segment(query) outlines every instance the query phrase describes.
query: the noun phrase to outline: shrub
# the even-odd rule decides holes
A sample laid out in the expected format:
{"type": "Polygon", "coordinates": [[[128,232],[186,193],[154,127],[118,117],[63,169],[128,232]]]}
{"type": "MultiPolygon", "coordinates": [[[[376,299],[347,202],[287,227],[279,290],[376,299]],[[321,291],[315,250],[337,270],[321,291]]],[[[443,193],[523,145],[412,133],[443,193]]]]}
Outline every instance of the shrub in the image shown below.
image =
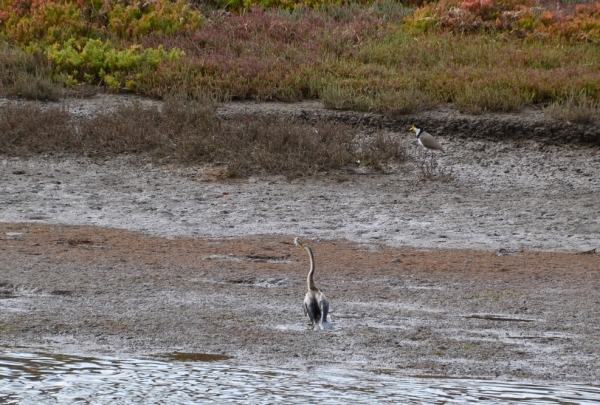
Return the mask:
{"type": "Polygon", "coordinates": [[[40,42],[48,44],[63,43],[69,40],[106,39],[135,39],[150,33],[170,35],[180,32],[198,28],[203,20],[201,14],[192,8],[187,0],[155,0],[147,2],[136,2],[89,0],[0,0],[0,24],[5,35],[9,39],[25,45],[35,42],[40,42]]]}
{"type": "Polygon", "coordinates": [[[59,99],[61,95],[61,87],[50,79],[51,69],[49,63],[36,56],[28,54],[17,48],[13,48],[6,44],[0,44],[0,95],[5,96],[18,96],[26,99],[45,100],[49,101],[59,99]]]}
{"type": "Polygon", "coordinates": [[[352,4],[371,4],[376,3],[376,0],[290,0],[211,0],[209,3],[218,8],[225,8],[234,11],[241,11],[250,9],[254,7],[259,7],[265,9],[278,9],[287,11],[291,11],[304,8],[322,9],[331,6],[338,6],[352,4]]]}
{"type": "Polygon", "coordinates": [[[55,67],[55,72],[60,78],[61,73],[65,75],[67,84],[76,84],[82,80],[88,83],[94,83],[103,82],[110,89],[117,89],[123,86],[128,89],[135,89],[138,81],[144,73],[155,68],[163,61],[176,61],[182,56],[183,52],[176,49],[167,52],[160,46],[156,49],[142,49],[137,45],[133,45],[129,48],[124,50],[116,50],[110,41],[103,42],[100,40],[88,39],[83,48],[79,47],[75,40],[69,40],[64,45],[54,44],[46,49],[45,54],[55,67]]]}
{"type": "Polygon", "coordinates": [[[0,109],[0,153],[16,156],[25,156],[34,153],[40,153],[52,150],[59,150],[72,147],[73,128],[70,122],[68,113],[65,109],[55,108],[43,111],[33,105],[19,106],[9,104],[0,109]]]}
{"type": "MultiPolygon", "coordinates": [[[[97,0],[0,0],[0,26],[5,37],[18,44],[32,54],[44,54],[54,65],[55,80],[71,85],[84,81],[90,83],[103,83],[110,89],[126,88],[135,90],[142,76],[163,62],[177,60],[183,53],[176,49],[167,51],[161,46],[154,49],[143,49],[130,42],[148,34],[174,35],[180,32],[198,28],[202,20],[202,15],[185,0],[154,0],[146,3],[108,2],[97,0]]],[[[50,88],[47,78],[38,82],[38,87],[50,88]]]]}
{"type": "Polygon", "coordinates": [[[600,103],[590,98],[585,91],[581,91],[578,93],[573,92],[565,98],[561,100],[554,101],[546,108],[545,112],[551,117],[558,120],[576,123],[588,124],[598,120],[600,120],[600,103]]]}
{"type": "Polygon", "coordinates": [[[521,37],[532,37],[538,39],[542,39],[547,36],[559,37],[571,41],[584,40],[598,43],[600,39],[600,2],[585,4],[579,4],[572,8],[558,8],[553,4],[548,8],[541,7],[538,2],[531,0],[510,1],[478,0],[442,0],[435,3],[430,3],[416,10],[413,16],[405,20],[404,25],[409,32],[426,32],[432,30],[450,31],[462,34],[480,32],[502,32],[521,37]]]}
{"type": "Polygon", "coordinates": [[[0,153],[11,155],[27,155],[32,153],[53,152],[83,154],[90,156],[108,156],[125,153],[143,154],[159,160],[166,157],[185,163],[227,162],[229,175],[244,175],[259,171],[286,175],[290,177],[305,176],[354,164],[358,158],[376,168],[393,159],[404,159],[404,151],[396,139],[382,136],[358,138],[355,130],[343,124],[325,121],[308,123],[271,116],[245,116],[224,120],[218,118],[212,105],[189,102],[167,101],[162,108],[144,108],[138,104],[122,107],[116,111],[77,121],[71,119],[67,111],[57,108],[42,111],[32,105],[23,107],[9,105],[0,110],[0,153]]]}

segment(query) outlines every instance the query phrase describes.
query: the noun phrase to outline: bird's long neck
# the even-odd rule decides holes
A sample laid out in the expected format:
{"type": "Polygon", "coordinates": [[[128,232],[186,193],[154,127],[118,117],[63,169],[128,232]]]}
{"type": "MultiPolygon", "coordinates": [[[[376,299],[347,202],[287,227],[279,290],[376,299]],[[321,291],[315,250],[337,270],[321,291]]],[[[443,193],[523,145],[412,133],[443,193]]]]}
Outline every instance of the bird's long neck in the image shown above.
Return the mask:
{"type": "Polygon", "coordinates": [[[315,269],[314,257],[311,248],[307,246],[306,245],[304,249],[308,252],[308,253],[310,260],[310,269],[307,278],[307,286],[309,291],[314,290],[316,290],[316,287],[314,283],[313,277],[315,269]]]}

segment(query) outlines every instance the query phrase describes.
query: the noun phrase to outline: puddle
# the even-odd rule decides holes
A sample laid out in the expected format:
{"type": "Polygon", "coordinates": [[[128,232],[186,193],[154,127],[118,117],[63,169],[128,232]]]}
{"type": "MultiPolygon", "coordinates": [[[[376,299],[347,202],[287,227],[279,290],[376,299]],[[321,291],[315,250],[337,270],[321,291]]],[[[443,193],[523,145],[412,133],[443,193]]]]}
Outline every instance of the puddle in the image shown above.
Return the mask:
{"type": "MultiPolygon", "coordinates": [[[[313,330],[317,331],[322,330],[332,330],[335,328],[335,324],[329,321],[325,321],[320,325],[315,325],[311,328],[310,322],[304,323],[305,324],[300,323],[284,325],[275,325],[274,329],[281,331],[306,331],[313,330]]],[[[332,319],[331,313],[328,319],[332,319]]]]}
{"type": "Polygon", "coordinates": [[[195,353],[175,352],[160,356],[167,359],[175,361],[188,362],[206,362],[221,361],[233,358],[230,356],[215,354],[195,353]]]}
{"type": "Polygon", "coordinates": [[[273,327],[277,330],[282,331],[305,331],[309,330],[309,324],[297,323],[296,324],[292,324],[284,325],[286,324],[280,325],[276,325],[273,327]]]}
{"type": "Polygon", "coordinates": [[[404,376],[394,371],[369,372],[338,369],[333,367],[317,367],[310,370],[286,369],[233,365],[221,360],[201,354],[174,353],[176,361],[80,357],[60,355],[48,355],[5,351],[0,354],[0,403],[25,405],[45,403],[62,404],[84,403],[103,404],[118,404],[141,403],[147,404],[232,403],[268,404],[273,403],[328,403],[361,404],[367,403],[442,404],[486,403],[491,404],[600,404],[600,387],[569,384],[538,385],[515,382],[457,379],[439,377],[425,378],[404,376]]]}
{"type": "Polygon", "coordinates": [[[296,282],[292,280],[285,278],[268,278],[266,279],[255,280],[247,279],[231,279],[226,281],[226,283],[255,287],[266,287],[266,288],[282,286],[290,286],[296,284],[296,282]]]}
{"type": "Polygon", "coordinates": [[[223,255],[225,254],[214,254],[210,255],[204,256],[203,260],[224,260],[236,262],[240,262],[247,261],[252,262],[275,263],[277,264],[286,263],[288,264],[296,262],[293,260],[288,258],[288,256],[272,256],[252,255],[248,255],[242,258],[231,254],[223,255]]]}
{"type": "Polygon", "coordinates": [[[251,255],[247,255],[246,257],[248,261],[254,262],[275,263],[294,263],[294,260],[288,259],[288,256],[269,256],[251,255]]]}
{"type": "Polygon", "coordinates": [[[203,260],[226,260],[236,262],[241,262],[244,260],[240,258],[233,255],[214,254],[212,255],[208,255],[203,257],[203,260]]]}
{"type": "Polygon", "coordinates": [[[536,321],[531,319],[515,318],[499,315],[483,315],[473,314],[475,315],[470,315],[465,317],[465,318],[470,319],[474,319],[489,320],[496,321],[517,322],[534,322],[536,321]]]}
{"type": "Polygon", "coordinates": [[[286,278],[268,278],[266,279],[258,280],[254,285],[262,287],[267,287],[286,286],[290,286],[296,284],[295,280],[291,280],[286,278]]]}
{"type": "Polygon", "coordinates": [[[6,239],[15,240],[23,240],[25,239],[27,235],[26,233],[14,232],[6,232],[5,235],[6,239]]]}

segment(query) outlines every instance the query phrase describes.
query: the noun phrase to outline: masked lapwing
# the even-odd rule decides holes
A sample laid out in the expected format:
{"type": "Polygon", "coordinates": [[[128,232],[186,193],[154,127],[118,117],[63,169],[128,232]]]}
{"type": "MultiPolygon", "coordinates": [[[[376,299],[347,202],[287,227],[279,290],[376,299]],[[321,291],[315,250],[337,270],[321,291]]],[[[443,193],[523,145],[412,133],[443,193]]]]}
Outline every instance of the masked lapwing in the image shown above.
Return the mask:
{"type": "Polygon", "coordinates": [[[418,143],[423,147],[428,150],[429,150],[433,153],[434,150],[438,150],[442,152],[445,152],[443,148],[439,142],[431,135],[427,132],[423,131],[421,127],[417,125],[417,126],[413,125],[410,130],[415,132],[417,139],[418,143]]]}

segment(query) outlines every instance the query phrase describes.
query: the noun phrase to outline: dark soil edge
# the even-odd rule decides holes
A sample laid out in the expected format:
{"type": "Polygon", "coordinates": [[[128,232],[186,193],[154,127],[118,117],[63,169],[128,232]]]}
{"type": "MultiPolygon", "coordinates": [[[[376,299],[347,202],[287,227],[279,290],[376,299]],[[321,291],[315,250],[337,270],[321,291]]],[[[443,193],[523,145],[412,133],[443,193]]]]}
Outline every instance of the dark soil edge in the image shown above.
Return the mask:
{"type": "MultiPolygon", "coordinates": [[[[216,112],[225,119],[240,115],[272,115],[287,119],[295,119],[311,123],[320,120],[339,122],[370,132],[381,130],[409,133],[410,125],[420,125],[428,132],[440,138],[456,138],[474,140],[515,141],[526,140],[555,145],[570,144],[600,146],[600,122],[585,124],[574,123],[556,120],[544,113],[542,107],[527,107],[518,112],[504,113],[487,113],[479,115],[460,114],[450,103],[430,110],[409,114],[389,114],[326,109],[319,101],[307,101],[292,103],[274,102],[236,101],[220,104],[216,112]]],[[[43,109],[55,106],[64,105],[70,113],[76,116],[94,115],[112,110],[119,106],[139,102],[145,107],[156,105],[160,106],[162,102],[155,99],[135,95],[121,94],[99,94],[89,97],[68,97],[56,102],[35,102],[20,100],[0,99],[0,109],[10,101],[19,104],[36,103],[43,109]]]]}
{"type": "Polygon", "coordinates": [[[332,120],[368,130],[408,131],[411,125],[419,124],[427,131],[439,137],[456,137],[465,139],[510,140],[533,140],[546,144],[559,144],[572,143],[586,145],[600,145],[600,126],[598,122],[591,124],[580,124],[558,121],[547,116],[541,109],[527,108],[515,113],[489,113],[478,115],[461,114],[450,105],[443,106],[427,111],[416,113],[387,115],[378,113],[334,110],[326,109],[317,100],[299,103],[259,102],[238,102],[225,104],[218,110],[221,116],[228,118],[235,115],[272,114],[311,122],[320,119],[332,120]]]}

